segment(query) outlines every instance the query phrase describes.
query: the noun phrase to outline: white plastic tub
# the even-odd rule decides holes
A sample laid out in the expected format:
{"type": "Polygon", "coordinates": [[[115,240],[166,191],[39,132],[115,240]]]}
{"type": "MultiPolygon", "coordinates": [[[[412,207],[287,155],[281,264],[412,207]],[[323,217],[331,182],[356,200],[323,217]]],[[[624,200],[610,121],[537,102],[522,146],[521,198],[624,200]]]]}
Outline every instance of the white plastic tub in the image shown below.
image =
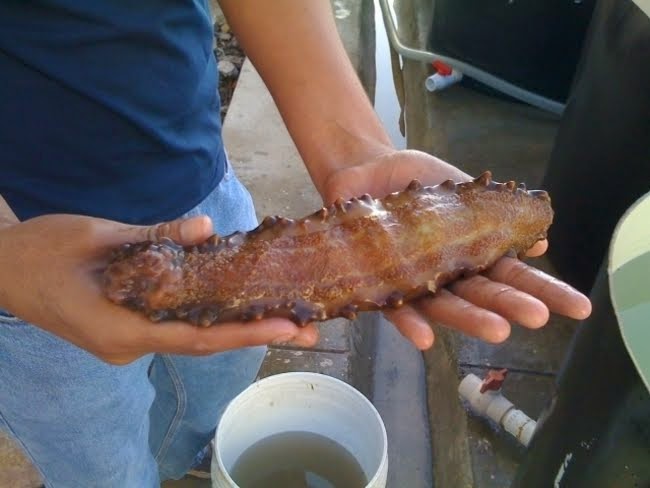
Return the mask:
{"type": "Polygon", "coordinates": [[[362,394],[347,383],[326,375],[303,372],[292,372],[271,376],[254,383],[233,400],[226,409],[217,427],[215,438],[212,463],[212,482],[214,488],[238,488],[228,473],[240,455],[249,447],[258,441],[275,434],[291,431],[305,431],[326,436],[343,446],[356,458],[369,480],[366,488],[385,488],[388,468],[386,430],[380,415],[371,403],[362,394]]]}

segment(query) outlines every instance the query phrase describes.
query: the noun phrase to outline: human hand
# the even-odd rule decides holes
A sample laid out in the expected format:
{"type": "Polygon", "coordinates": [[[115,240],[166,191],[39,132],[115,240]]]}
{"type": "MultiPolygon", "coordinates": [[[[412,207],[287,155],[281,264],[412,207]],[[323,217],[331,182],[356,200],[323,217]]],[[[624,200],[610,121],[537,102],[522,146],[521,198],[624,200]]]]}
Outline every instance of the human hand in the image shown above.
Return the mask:
{"type": "MultiPolygon", "coordinates": [[[[169,238],[186,245],[200,243],[212,234],[212,223],[208,217],[198,217],[150,226],[134,226],[101,219],[69,215],[51,215],[31,219],[21,223],[14,217],[0,226],[0,307],[25,320],[69,341],[112,364],[126,364],[146,354],[154,352],[201,355],[250,346],[290,342],[295,345],[312,346],[319,336],[313,325],[302,328],[285,319],[268,319],[253,323],[226,323],[204,329],[179,321],[153,323],[146,317],[110,302],[101,294],[100,277],[111,249],[124,243],[169,238]]],[[[0,207],[0,215],[10,214],[0,207]]]]}
{"type": "MultiPolygon", "coordinates": [[[[420,349],[427,349],[433,345],[434,337],[429,321],[437,322],[467,334],[492,343],[498,343],[507,339],[511,330],[510,321],[532,329],[545,326],[551,312],[580,320],[588,317],[591,312],[591,304],[588,298],[565,283],[517,259],[504,256],[489,270],[476,276],[459,280],[442,289],[433,297],[424,298],[402,308],[385,312],[388,319],[395,324],[399,331],[420,349]]],[[[388,150],[367,164],[345,167],[331,174],[325,182],[323,196],[327,204],[339,197],[348,198],[368,193],[376,197],[381,197],[391,192],[403,190],[414,177],[427,185],[437,184],[447,179],[458,181],[470,180],[471,176],[424,152],[388,150]]],[[[547,241],[540,241],[528,251],[528,256],[540,256],[546,251],[547,241]]]]}

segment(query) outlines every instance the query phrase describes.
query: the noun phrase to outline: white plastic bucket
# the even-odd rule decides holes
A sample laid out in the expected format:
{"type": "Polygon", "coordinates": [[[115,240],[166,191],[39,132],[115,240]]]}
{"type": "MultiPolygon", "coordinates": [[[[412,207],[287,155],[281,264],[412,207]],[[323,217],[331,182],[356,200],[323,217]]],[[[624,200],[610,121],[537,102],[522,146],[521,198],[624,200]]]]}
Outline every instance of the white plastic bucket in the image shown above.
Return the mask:
{"type": "Polygon", "coordinates": [[[368,399],[353,387],[338,379],[322,374],[302,372],[291,372],[270,376],[252,384],[232,401],[226,409],[217,427],[215,436],[212,463],[212,483],[214,488],[238,488],[229,473],[240,455],[256,442],[275,434],[292,431],[304,431],[325,436],[343,446],[356,458],[369,481],[365,488],[385,488],[388,468],[386,430],[380,415],[368,399]]]}

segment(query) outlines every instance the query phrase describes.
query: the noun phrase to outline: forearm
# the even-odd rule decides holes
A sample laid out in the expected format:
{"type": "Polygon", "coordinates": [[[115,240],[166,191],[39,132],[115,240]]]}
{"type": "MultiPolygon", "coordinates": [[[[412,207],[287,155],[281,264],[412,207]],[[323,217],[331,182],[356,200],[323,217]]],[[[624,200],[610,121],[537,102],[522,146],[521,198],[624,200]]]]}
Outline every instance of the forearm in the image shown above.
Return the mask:
{"type": "Polygon", "coordinates": [[[391,142],[374,111],[341,42],[328,0],[297,1],[293,0],[221,0],[220,4],[236,36],[268,87],[316,186],[321,193],[328,177],[332,172],[370,159],[391,149],[391,142]]]}

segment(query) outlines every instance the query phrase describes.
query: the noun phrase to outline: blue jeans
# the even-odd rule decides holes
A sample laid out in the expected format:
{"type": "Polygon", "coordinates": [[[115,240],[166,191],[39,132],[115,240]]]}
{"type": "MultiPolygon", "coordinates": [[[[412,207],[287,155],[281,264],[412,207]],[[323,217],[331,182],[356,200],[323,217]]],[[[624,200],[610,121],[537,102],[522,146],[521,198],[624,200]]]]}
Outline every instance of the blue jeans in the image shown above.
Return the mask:
{"type": "MultiPolygon", "coordinates": [[[[149,355],[125,366],[112,366],[66,341],[0,311],[0,427],[15,438],[39,470],[47,487],[58,488],[146,488],[159,486],[162,479],[179,479],[186,473],[196,455],[211,439],[218,419],[230,400],[254,381],[266,351],[266,347],[255,347],[200,357],[188,357],[173,355],[149,355]]],[[[204,214],[212,217],[217,233],[224,235],[240,230],[249,230],[257,224],[252,199],[230,167],[221,183],[190,215],[204,214]]]]}

